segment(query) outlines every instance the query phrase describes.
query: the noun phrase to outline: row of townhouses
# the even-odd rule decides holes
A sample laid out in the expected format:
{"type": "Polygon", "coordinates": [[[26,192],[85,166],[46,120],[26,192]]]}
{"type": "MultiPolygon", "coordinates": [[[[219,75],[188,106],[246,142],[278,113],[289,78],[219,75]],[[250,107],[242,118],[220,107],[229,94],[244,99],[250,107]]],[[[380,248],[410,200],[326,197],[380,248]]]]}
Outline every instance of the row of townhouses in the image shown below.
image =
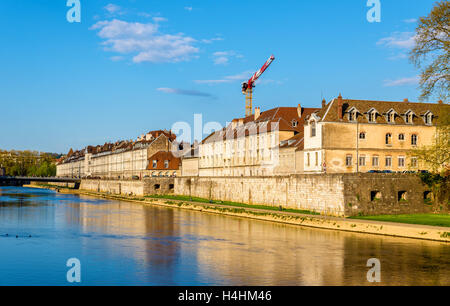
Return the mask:
{"type": "Polygon", "coordinates": [[[324,99],[320,108],[280,107],[262,112],[256,107],[254,114],[245,118],[234,119],[231,124],[222,130],[213,133],[203,140],[193,155],[184,158],[182,164],[182,176],[266,176],[311,173],[348,173],[378,171],[411,171],[426,170],[411,153],[412,149],[433,144],[436,134],[436,127],[440,114],[444,111],[448,112],[450,106],[442,103],[412,103],[406,99],[402,102],[373,101],[344,99],[340,96],[327,103],[324,99]]]}
{"type": "Polygon", "coordinates": [[[230,124],[221,130],[213,132],[199,143],[192,146],[177,142],[174,134],[169,131],[155,131],[140,136],[135,142],[125,141],[94,147],[88,147],[83,150],[69,153],[56,168],[59,177],[141,178],[148,176],[200,176],[204,177],[223,176],[276,176],[309,173],[347,173],[377,171],[411,171],[426,170],[411,153],[412,149],[432,144],[436,135],[436,125],[443,111],[448,112],[450,106],[442,103],[413,103],[406,100],[399,102],[356,100],[344,99],[340,95],[327,103],[324,99],[320,108],[290,107],[279,107],[262,112],[260,108],[256,108],[251,116],[232,120],[230,124]]]}
{"type": "Polygon", "coordinates": [[[181,160],[178,156],[183,155],[183,144],[176,141],[176,135],[169,131],[163,131],[152,131],[139,137],[136,141],[119,141],[115,143],[108,143],[94,147],[90,145],[84,149],[75,152],[71,149],[67,155],[58,162],[57,169],[57,176],[61,177],[126,179],[137,178],[141,179],[148,176],[175,176],[179,174],[181,160]]]}

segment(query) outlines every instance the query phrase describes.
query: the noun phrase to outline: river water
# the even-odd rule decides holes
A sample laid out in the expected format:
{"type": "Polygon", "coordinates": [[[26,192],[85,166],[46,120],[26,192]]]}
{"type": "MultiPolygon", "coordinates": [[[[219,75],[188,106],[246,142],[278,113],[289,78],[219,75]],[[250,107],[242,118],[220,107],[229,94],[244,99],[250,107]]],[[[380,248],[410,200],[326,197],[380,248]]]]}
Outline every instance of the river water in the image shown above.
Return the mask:
{"type": "Polygon", "coordinates": [[[98,199],[84,196],[59,194],[52,191],[28,188],[0,187],[0,285],[69,285],[66,275],[69,269],[66,265],[68,258],[78,258],[81,264],[81,285],[359,285],[373,285],[367,281],[367,259],[376,258],[381,261],[381,285],[450,285],[450,245],[443,243],[323,230],[175,209],[153,207],[139,204],[98,199]]]}

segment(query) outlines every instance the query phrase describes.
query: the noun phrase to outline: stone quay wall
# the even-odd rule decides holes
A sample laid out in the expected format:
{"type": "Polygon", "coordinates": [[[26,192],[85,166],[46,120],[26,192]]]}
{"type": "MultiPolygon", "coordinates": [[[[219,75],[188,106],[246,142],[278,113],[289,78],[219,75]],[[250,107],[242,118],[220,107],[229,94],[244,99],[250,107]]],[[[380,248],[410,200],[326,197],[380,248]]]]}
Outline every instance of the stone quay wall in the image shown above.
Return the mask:
{"type": "Polygon", "coordinates": [[[153,177],[151,178],[147,178],[143,180],[97,180],[87,179],[81,181],[80,189],[83,190],[121,195],[132,195],[139,196],[172,194],[174,189],[174,178],[164,177],[153,177]]]}
{"type": "Polygon", "coordinates": [[[429,202],[430,194],[429,188],[423,184],[416,175],[406,174],[317,174],[297,175],[274,177],[183,177],[175,178],[175,194],[197,197],[214,200],[227,201],[258,205],[264,205],[302,210],[314,211],[324,215],[341,216],[417,213],[431,212],[432,206],[429,202]]]}
{"type": "Polygon", "coordinates": [[[344,185],[342,176],[338,175],[291,175],[293,176],[271,177],[187,177],[175,178],[175,194],[199,197],[214,200],[228,201],[256,205],[265,205],[302,210],[308,210],[317,212],[328,215],[341,216],[345,214],[344,197],[344,185]]]}

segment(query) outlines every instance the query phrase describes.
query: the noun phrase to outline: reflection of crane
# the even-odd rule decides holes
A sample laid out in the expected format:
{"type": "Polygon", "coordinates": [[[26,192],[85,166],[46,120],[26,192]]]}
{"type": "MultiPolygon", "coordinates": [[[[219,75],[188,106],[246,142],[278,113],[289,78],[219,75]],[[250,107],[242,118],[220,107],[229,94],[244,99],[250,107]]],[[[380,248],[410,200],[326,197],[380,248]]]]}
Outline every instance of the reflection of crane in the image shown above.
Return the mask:
{"type": "Polygon", "coordinates": [[[242,91],[245,96],[246,94],[246,114],[245,112],[246,117],[251,115],[253,114],[252,105],[252,99],[253,87],[255,87],[254,82],[259,78],[275,59],[276,58],[272,55],[266,62],[262,67],[262,68],[255,73],[249,80],[247,83],[243,83],[242,86],[242,91]]]}

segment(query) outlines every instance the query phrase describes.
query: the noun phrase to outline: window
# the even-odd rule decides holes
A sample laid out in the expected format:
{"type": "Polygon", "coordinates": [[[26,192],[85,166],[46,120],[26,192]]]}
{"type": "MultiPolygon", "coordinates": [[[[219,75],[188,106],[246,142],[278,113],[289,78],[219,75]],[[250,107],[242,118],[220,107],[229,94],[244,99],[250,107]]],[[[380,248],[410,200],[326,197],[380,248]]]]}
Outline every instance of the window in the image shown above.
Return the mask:
{"type": "Polygon", "coordinates": [[[417,146],[417,144],[418,136],[415,134],[414,133],[411,137],[411,145],[416,146],[417,146]]]}
{"type": "Polygon", "coordinates": [[[413,121],[413,114],[412,112],[408,112],[405,116],[405,121],[407,124],[411,124],[413,121]]]}
{"type": "Polygon", "coordinates": [[[376,122],[376,113],[375,111],[371,111],[369,114],[369,122],[376,122]]]}
{"type": "Polygon", "coordinates": [[[433,115],[430,113],[428,113],[425,117],[425,124],[430,125],[432,124],[433,115]]]}
{"type": "Polygon", "coordinates": [[[416,168],[417,168],[418,164],[418,160],[417,157],[412,157],[411,160],[411,167],[416,168]]]}
{"type": "Polygon", "coordinates": [[[405,135],[403,134],[399,134],[398,140],[399,138],[400,141],[404,141],[405,139],[405,135]]]}
{"type": "Polygon", "coordinates": [[[351,167],[352,165],[352,155],[347,155],[346,158],[346,165],[347,167],[351,167]]]}
{"type": "Polygon", "coordinates": [[[310,166],[310,153],[307,153],[307,166],[310,166]]]}
{"type": "Polygon", "coordinates": [[[316,135],[316,123],[317,122],[313,121],[311,123],[311,137],[315,137],[316,135]]]}
{"type": "Polygon", "coordinates": [[[164,162],[164,166],[166,169],[169,168],[169,160],[165,160],[164,162]]]}
{"type": "Polygon", "coordinates": [[[387,114],[386,118],[388,123],[393,123],[394,121],[394,112],[392,111],[388,113],[387,114]]]}
{"type": "Polygon", "coordinates": [[[387,133],[385,139],[386,145],[391,145],[392,143],[392,135],[391,133],[387,133]]]}
{"type": "Polygon", "coordinates": [[[153,160],[153,168],[157,168],[157,160],[153,160]]]}
{"type": "Polygon", "coordinates": [[[292,123],[292,127],[297,127],[298,126],[298,122],[295,120],[293,120],[292,123]]]}
{"type": "Polygon", "coordinates": [[[372,159],[372,166],[377,167],[379,166],[379,157],[377,156],[373,156],[372,159]]]}
{"type": "Polygon", "coordinates": [[[366,139],[366,133],[365,132],[361,132],[359,135],[359,139],[364,140],[366,139]]]}
{"type": "Polygon", "coordinates": [[[401,156],[399,157],[398,158],[398,167],[405,167],[405,157],[401,156]]]}
{"type": "Polygon", "coordinates": [[[352,112],[349,112],[348,117],[349,117],[349,121],[354,121],[355,119],[355,114],[352,110],[352,112]]]}
{"type": "Polygon", "coordinates": [[[318,166],[318,161],[319,157],[318,156],[318,152],[315,152],[315,166],[318,166]]]}
{"type": "Polygon", "coordinates": [[[388,167],[392,167],[392,158],[391,156],[387,156],[385,159],[385,166],[388,167]]]}
{"type": "Polygon", "coordinates": [[[364,156],[360,156],[359,159],[359,166],[366,166],[366,157],[364,156]]]}

